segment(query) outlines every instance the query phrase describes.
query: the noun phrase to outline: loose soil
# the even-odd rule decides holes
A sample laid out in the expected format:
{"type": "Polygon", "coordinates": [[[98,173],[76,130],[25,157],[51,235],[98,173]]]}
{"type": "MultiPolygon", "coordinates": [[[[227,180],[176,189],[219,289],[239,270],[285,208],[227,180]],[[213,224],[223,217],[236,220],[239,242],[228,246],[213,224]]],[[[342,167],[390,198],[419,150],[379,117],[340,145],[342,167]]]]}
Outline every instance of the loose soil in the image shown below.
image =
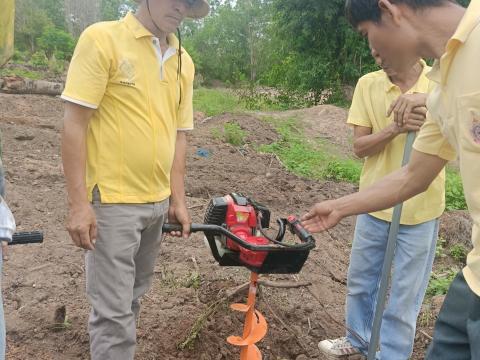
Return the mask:
{"type": "MultiPolygon", "coordinates": [[[[84,252],[73,245],[65,229],[67,209],[59,146],[63,109],[63,103],[57,98],[41,96],[0,95],[0,115],[7,183],[7,199],[17,220],[19,231],[42,230],[46,239],[43,244],[10,248],[10,259],[4,263],[2,282],[7,329],[8,359],[89,359],[87,323],[89,308],[85,295],[84,252]]],[[[187,240],[165,238],[155,271],[154,284],[143,300],[138,327],[137,359],[187,359],[214,360],[239,358],[239,350],[226,343],[226,337],[241,334],[243,322],[241,316],[230,310],[227,302],[222,303],[206,320],[190,347],[180,350],[178,345],[187,338],[193,326],[226,291],[248,281],[250,272],[243,268],[223,268],[218,266],[204,244],[202,235],[196,233],[187,240]]],[[[189,205],[194,222],[201,222],[209,198],[239,191],[270,207],[274,217],[303,214],[315,202],[344,195],[356,190],[352,184],[302,179],[289,173],[275,156],[256,152],[257,145],[270,143],[278,139],[275,130],[257,114],[227,114],[207,119],[196,113],[196,130],[189,134],[187,192],[189,205]],[[237,121],[248,134],[247,143],[244,147],[233,147],[214,136],[215,131],[230,121],[237,121]]],[[[269,323],[268,334],[259,345],[265,360],[296,359],[321,359],[317,347],[318,340],[344,335],[343,327],[346,274],[355,219],[349,218],[331,231],[317,236],[317,243],[301,273],[294,276],[264,276],[271,280],[311,282],[311,286],[291,289],[261,288],[257,306],[269,323]]],[[[300,117],[308,131],[342,149],[350,149],[349,133],[344,126],[346,111],[329,106],[324,106],[284,115],[300,117]]],[[[466,231],[469,227],[468,216],[461,214],[449,214],[449,222],[466,231]]],[[[422,359],[427,341],[419,332],[414,359],[422,359]]],[[[433,321],[428,321],[419,329],[431,335],[433,321]]],[[[241,292],[231,300],[238,303],[246,301],[246,292],[241,292]]],[[[454,232],[455,238],[452,243],[469,242],[454,232]]]]}

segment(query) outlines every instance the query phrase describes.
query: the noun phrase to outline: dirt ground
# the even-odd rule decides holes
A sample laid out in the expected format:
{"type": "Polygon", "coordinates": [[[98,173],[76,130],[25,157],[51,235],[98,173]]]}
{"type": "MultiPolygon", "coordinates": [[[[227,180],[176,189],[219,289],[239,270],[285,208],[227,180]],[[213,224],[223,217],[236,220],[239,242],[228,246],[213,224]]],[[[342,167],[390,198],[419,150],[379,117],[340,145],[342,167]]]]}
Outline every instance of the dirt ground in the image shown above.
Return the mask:
{"type": "MultiPolygon", "coordinates": [[[[10,248],[10,260],[4,264],[3,289],[7,328],[8,359],[89,359],[87,324],[89,307],[85,297],[83,251],[73,246],[64,227],[66,212],[65,190],[62,172],[59,145],[63,105],[58,98],[40,96],[0,95],[0,126],[3,133],[4,160],[7,177],[7,199],[18,221],[18,231],[42,230],[45,237],[44,244],[10,248]],[[60,325],[54,315],[66,311],[66,321],[60,325]]],[[[228,302],[220,302],[215,311],[207,317],[196,338],[187,348],[180,350],[179,345],[187,339],[193,327],[228,290],[248,281],[249,272],[242,268],[221,268],[215,263],[200,234],[195,234],[189,240],[165,239],[155,272],[154,285],[145,298],[138,326],[137,359],[187,359],[214,360],[238,358],[239,350],[227,344],[226,337],[241,334],[242,318],[227,307],[229,302],[244,302],[247,292],[241,292],[228,302]]],[[[187,189],[188,201],[194,222],[201,222],[209,198],[239,191],[268,206],[276,217],[292,214],[301,215],[316,201],[340,196],[355,191],[354,186],[344,183],[310,181],[295,176],[287,172],[274,156],[254,152],[255,144],[271,143],[277,136],[273,128],[253,115],[222,115],[205,121],[198,113],[196,129],[189,137],[187,189]],[[248,146],[236,148],[212,136],[212,130],[231,120],[237,121],[248,134],[248,146]],[[208,157],[196,155],[199,149],[208,150],[208,157]]],[[[273,280],[311,282],[311,286],[290,289],[262,288],[257,307],[267,318],[269,329],[267,336],[259,345],[265,360],[281,360],[321,359],[316,345],[320,339],[344,335],[343,323],[346,276],[354,221],[351,217],[331,231],[317,236],[317,244],[301,273],[295,276],[265,276],[273,280]]],[[[344,148],[349,146],[349,135],[339,123],[344,123],[345,111],[331,107],[319,107],[303,112],[307,129],[344,148]]],[[[418,332],[414,359],[422,359],[428,337],[418,332]]],[[[468,232],[468,217],[462,214],[449,216],[452,223],[468,232]]],[[[431,335],[433,322],[429,318],[419,330],[431,335]]],[[[463,237],[454,232],[456,241],[469,242],[463,237]]]]}

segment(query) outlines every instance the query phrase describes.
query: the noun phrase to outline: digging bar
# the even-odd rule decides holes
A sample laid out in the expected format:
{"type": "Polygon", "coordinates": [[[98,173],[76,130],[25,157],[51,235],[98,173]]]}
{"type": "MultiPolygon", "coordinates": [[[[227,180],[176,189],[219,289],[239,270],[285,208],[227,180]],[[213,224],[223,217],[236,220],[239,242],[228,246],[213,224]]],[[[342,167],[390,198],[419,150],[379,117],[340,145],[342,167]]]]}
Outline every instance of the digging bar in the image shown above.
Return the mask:
{"type": "MultiPolygon", "coordinates": [[[[382,321],[389,285],[391,272],[395,251],[401,216],[403,207],[403,202],[394,207],[391,225],[390,227],[385,256],[382,272],[382,276],[379,291],[377,297],[377,302],[368,353],[367,360],[375,360],[380,338],[380,332],[382,321]]],[[[404,167],[409,161],[414,141],[416,136],[415,132],[409,132],[407,136],[402,164],[404,167]]]]}

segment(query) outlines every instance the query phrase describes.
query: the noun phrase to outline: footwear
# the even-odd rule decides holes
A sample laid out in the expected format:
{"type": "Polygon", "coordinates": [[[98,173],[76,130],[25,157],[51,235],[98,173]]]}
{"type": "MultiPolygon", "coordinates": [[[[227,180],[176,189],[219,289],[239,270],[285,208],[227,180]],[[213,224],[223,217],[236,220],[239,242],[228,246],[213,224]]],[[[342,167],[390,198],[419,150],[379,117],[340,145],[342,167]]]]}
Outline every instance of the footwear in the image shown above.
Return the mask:
{"type": "Polygon", "coordinates": [[[353,346],[351,344],[346,337],[330,340],[329,339],[321,341],[318,345],[320,351],[329,359],[352,359],[352,360],[358,356],[353,357],[353,355],[359,355],[359,360],[361,355],[359,350],[353,346]]]}

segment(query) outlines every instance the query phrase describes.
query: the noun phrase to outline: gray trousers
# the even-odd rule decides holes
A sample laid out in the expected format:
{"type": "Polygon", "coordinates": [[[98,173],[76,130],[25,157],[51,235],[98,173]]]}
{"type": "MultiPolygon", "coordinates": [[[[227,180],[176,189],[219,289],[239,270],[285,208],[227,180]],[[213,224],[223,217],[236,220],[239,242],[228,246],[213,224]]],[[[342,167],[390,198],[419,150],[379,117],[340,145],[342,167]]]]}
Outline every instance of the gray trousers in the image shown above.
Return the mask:
{"type": "Polygon", "coordinates": [[[451,285],[448,292],[435,325],[434,336],[425,360],[475,360],[480,359],[480,298],[471,290],[466,282],[462,272],[460,271],[451,285]]]}
{"type": "Polygon", "coordinates": [[[168,200],[159,203],[141,204],[102,204],[98,190],[94,190],[93,205],[97,220],[98,232],[95,250],[85,252],[87,296],[92,308],[89,319],[88,329],[90,337],[91,360],[133,360],[136,346],[136,320],[139,314],[141,296],[145,294],[151,285],[153,278],[155,263],[160,247],[163,223],[166,219],[169,205],[168,200]]]}

